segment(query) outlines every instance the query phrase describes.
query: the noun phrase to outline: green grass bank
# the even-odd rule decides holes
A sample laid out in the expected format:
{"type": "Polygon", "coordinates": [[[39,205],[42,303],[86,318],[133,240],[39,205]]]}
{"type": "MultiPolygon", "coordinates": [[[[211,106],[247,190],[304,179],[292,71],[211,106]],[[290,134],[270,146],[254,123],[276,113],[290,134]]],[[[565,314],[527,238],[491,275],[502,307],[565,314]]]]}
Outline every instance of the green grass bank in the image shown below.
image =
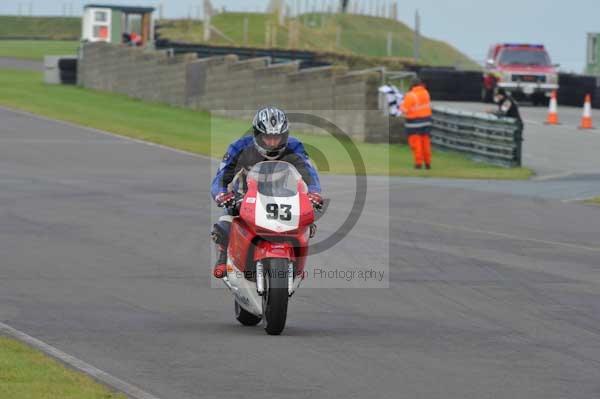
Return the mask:
{"type": "Polygon", "coordinates": [[[76,41],[62,41],[58,40],[54,41],[46,40],[0,40],[0,57],[6,57],[30,60],[43,60],[44,55],[72,55],[76,54],[80,43],[76,41]]]}
{"type": "Polygon", "coordinates": [[[589,199],[584,202],[586,203],[600,206],[600,197],[594,197],[596,198],[589,199]]]}
{"type": "Polygon", "coordinates": [[[115,393],[100,385],[87,376],[67,368],[58,362],[31,348],[15,340],[0,335],[0,397],[8,399],[128,399],[124,395],[115,393]]]}
{"type": "MultiPolygon", "coordinates": [[[[103,130],[126,136],[218,158],[222,156],[228,144],[248,129],[250,122],[212,117],[209,113],[174,107],[162,104],[142,102],[122,95],[94,91],[71,86],[45,85],[42,80],[42,74],[38,72],[7,70],[0,70],[0,105],[31,112],[53,118],[103,130]]],[[[410,151],[406,146],[356,142],[356,146],[365,162],[367,173],[381,175],[489,179],[526,179],[531,176],[531,171],[524,168],[508,169],[475,162],[459,154],[439,151],[434,153],[434,168],[430,171],[418,171],[413,169],[410,151]]],[[[340,143],[329,135],[295,134],[310,147],[317,149],[327,161],[329,168],[323,172],[346,174],[354,174],[352,161],[340,143]]],[[[325,164],[317,162],[319,167],[325,164]]]]}

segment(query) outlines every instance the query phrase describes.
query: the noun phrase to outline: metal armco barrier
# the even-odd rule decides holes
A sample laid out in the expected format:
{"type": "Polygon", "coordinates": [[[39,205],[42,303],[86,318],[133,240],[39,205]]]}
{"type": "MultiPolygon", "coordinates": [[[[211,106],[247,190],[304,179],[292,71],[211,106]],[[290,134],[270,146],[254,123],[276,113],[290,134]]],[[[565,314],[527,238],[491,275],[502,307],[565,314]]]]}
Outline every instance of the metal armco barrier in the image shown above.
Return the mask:
{"type": "Polygon", "coordinates": [[[432,142],[436,147],[464,153],[476,160],[492,164],[508,167],[516,167],[521,166],[522,150],[522,125],[514,118],[500,118],[490,114],[466,112],[454,110],[442,107],[433,107],[433,127],[431,135],[432,142]]]}
{"type": "Polygon", "coordinates": [[[160,39],[155,42],[156,49],[172,49],[175,54],[192,53],[196,53],[201,58],[220,56],[231,54],[236,54],[240,59],[244,59],[266,57],[270,57],[273,63],[296,61],[300,61],[300,69],[331,65],[330,63],[319,61],[317,53],[309,51],[301,50],[265,49],[258,48],[227,46],[220,46],[200,44],[193,44],[177,42],[172,42],[165,39],[160,39]]]}

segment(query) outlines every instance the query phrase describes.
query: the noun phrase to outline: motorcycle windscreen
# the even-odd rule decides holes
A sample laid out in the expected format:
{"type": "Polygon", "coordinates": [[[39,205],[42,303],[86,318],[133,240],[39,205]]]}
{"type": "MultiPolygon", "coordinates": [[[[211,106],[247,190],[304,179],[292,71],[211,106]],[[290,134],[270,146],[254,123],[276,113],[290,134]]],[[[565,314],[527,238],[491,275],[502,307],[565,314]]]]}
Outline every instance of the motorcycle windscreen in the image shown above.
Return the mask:
{"type": "Polygon", "coordinates": [[[255,226],[275,232],[286,232],[296,230],[299,225],[301,211],[300,206],[300,192],[306,193],[306,186],[297,170],[290,163],[279,161],[269,161],[256,164],[249,172],[248,178],[257,182],[257,195],[255,211],[255,226]]]}

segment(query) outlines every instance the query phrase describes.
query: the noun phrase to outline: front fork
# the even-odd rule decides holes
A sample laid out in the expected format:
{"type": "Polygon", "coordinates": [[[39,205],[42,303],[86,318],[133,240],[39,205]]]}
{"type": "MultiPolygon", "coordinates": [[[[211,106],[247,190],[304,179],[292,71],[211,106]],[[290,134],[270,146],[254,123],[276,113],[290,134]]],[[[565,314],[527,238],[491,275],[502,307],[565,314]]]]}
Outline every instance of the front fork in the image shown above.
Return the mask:
{"type": "Polygon", "coordinates": [[[260,297],[264,294],[264,271],[263,264],[259,259],[256,264],[256,279],[257,291],[260,297]]]}
{"type": "MultiPolygon", "coordinates": [[[[288,274],[287,272],[288,280],[288,296],[291,297],[300,284],[302,277],[294,278],[294,264],[290,261],[288,264],[288,274]]],[[[263,296],[265,290],[264,285],[265,287],[264,280],[265,276],[263,263],[259,260],[256,264],[256,280],[257,292],[259,296],[263,296]]]]}

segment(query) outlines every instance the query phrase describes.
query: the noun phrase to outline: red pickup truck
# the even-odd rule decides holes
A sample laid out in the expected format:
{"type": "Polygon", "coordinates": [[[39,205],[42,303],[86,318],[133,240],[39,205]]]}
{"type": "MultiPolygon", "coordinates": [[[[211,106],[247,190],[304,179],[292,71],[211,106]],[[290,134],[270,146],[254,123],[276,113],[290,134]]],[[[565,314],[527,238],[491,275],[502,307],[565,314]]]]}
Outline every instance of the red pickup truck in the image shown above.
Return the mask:
{"type": "Polygon", "coordinates": [[[558,80],[557,65],[552,65],[548,53],[543,45],[529,44],[509,44],[496,44],[491,46],[487,56],[483,81],[482,100],[487,102],[491,101],[496,87],[503,88],[515,97],[531,100],[534,104],[545,103],[553,91],[559,89],[558,80]]]}

